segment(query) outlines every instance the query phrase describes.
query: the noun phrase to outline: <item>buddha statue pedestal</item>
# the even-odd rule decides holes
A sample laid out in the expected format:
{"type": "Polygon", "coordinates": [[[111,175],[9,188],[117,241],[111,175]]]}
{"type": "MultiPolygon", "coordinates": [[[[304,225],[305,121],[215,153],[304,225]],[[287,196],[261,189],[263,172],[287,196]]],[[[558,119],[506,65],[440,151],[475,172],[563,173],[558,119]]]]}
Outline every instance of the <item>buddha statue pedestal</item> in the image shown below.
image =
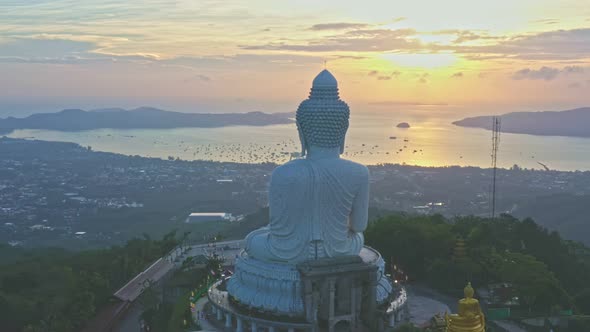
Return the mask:
{"type": "Polygon", "coordinates": [[[278,263],[271,263],[262,261],[249,257],[245,251],[242,251],[236,261],[235,272],[228,282],[227,286],[228,292],[234,301],[238,303],[254,309],[276,315],[297,316],[303,316],[304,310],[304,306],[301,288],[301,279],[298,271],[295,265],[278,263]]]}
{"type": "MultiPolygon", "coordinates": [[[[306,317],[304,293],[304,287],[298,265],[279,263],[264,262],[248,256],[246,252],[242,251],[236,261],[234,275],[228,280],[227,289],[233,301],[255,310],[279,316],[306,317]]],[[[368,247],[364,247],[358,256],[339,256],[343,257],[357,257],[361,263],[375,270],[373,283],[375,287],[375,304],[383,303],[388,299],[392,291],[392,284],[384,274],[385,262],[377,251],[368,247]]],[[[335,278],[339,272],[344,277],[351,271],[334,269],[332,274],[335,278]]],[[[330,258],[319,260],[325,264],[330,264],[330,258]]],[[[313,264],[318,261],[308,261],[302,264],[313,264]]],[[[339,262],[338,258],[332,259],[335,264],[339,262]]]]}

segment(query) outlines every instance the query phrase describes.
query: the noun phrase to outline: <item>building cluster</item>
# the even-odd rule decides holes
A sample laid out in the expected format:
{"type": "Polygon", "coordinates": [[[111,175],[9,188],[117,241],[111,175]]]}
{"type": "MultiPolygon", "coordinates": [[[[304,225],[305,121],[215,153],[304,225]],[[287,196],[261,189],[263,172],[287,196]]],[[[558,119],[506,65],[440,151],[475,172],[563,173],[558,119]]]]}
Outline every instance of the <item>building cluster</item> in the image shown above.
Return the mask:
{"type": "MultiPolygon", "coordinates": [[[[159,211],[162,224],[175,220],[185,221],[190,213],[221,212],[237,216],[251,213],[267,205],[268,185],[274,164],[248,164],[169,160],[95,152],[75,144],[0,138],[0,241],[18,245],[42,245],[44,239],[64,239],[78,237],[75,232],[85,232],[84,237],[108,245],[115,234],[111,225],[102,225],[102,220],[122,220],[125,224],[131,209],[133,219],[142,218],[142,212],[159,211]],[[189,207],[185,210],[180,209],[183,204],[189,207]]],[[[491,171],[474,167],[452,167],[430,168],[399,165],[371,165],[371,206],[379,209],[429,214],[439,213],[445,215],[488,215],[489,211],[491,171]]],[[[590,195],[590,172],[531,171],[515,167],[509,170],[500,170],[498,174],[498,211],[514,213],[527,201],[537,196],[562,194],[577,195],[590,195]]]]}
{"type": "Polygon", "coordinates": [[[75,144],[65,143],[18,140],[3,138],[0,142],[0,230],[0,240],[11,244],[33,245],[31,239],[80,237],[75,233],[84,232],[86,237],[108,237],[109,227],[100,228],[102,220],[132,213],[137,216],[144,212],[159,210],[164,216],[162,223],[175,219],[184,221],[190,212],[206,212],[222,210],[237,216],[253,212],[266,205],[268,175],[272,170],[273,166],[243,164],[173,161],[128,156],[90,151],[75,144]],[[173,204],[166,204],[166,199],[179,202],[185,200],[193,204],[185,211],[180,210],[173,204]]]}
{"type": "MultiPolygon", "coordinates": [[[[372,177],[371,190],[371,206],[384,209],[427,214],[439,213],[445,215],[478,215],[485,216],[489,215],[490,200],[491,170],[474,167],[436,167],[429,168],[398,165],[380,165],[370,167],[372,177]]],[[[570,172],[526,170],[515,167],[511,169],[502,169],[498,171],[497,183],[498,197],[498,212],[515,213],[522,204],[536,196],[546,196],[562,194],[583,195],[590,195],[590,172],[570,172]]]]}

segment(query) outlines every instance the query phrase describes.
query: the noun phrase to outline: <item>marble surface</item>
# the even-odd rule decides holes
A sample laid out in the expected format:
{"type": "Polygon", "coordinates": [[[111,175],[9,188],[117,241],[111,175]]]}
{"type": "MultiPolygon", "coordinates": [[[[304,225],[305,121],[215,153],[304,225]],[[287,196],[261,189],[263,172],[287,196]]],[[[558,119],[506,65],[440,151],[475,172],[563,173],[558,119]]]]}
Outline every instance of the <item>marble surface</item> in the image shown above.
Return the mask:
{"type": "Polygon", "coordinates": [[[271,177],[269,193],[269,206],[270,220],[269,225],[254,231],[246,237],[246,247],[236,261],[234,276],[228,281],[228,292],[235,299],[244,305],[279,314],[300,315],[304,312],[300,276],[296,268],[298,263],[319,259],[358,255],[367,263],[378,265],[377,288],[377,302],[384,302],[392,291],[391,284],[384,275],[385,263],[378,252],[364,246],[363,231],[367,228],[369,192],[369,172],[364,165],[340,158],[340,154],[344,151],[345,136],[349,125],[349,107],[339,96],[337,81],[329,71],[323,70],[314,80],[309,97],[300,104],[296,114],[296,120],[304,158],[293,160],[275,169],[271,177]]]}
{"type": "Polygon", "coordinates": [[[348,128],[349,110],[348,105],[340,99],[336,79],[325,69],[314,79],[309,98],[302,102],[297,111],[296,118],[302,146],[304,158],[291,161],[275,169],[271,177],[269,195],[270,219],[269,225],[253,232],[246,237],[246,250],[250,256],[262,261],[296,264],[307,260],[358,254],[363,246],[364,240],[362,233],[367,227],[368,211],[369,177],[368,169],[363,165],[340,158],[343,151],[346,132],[348,128]]]}
{"type": "MultiPolygon", "coordinates": [[[[243,250],[237,259],[235,272],[227,286],[228,292],[234,299],[243,304],[279,315],[300,316],[304,314],[304,305],[300,275],[295,265],[286,263],[264,262],[250,256],[243,250]]],[[[390,281],[384,274],[385,263],[382,257],[376,250],[366,246],[360,251],[359,255],[364,263],[377,266],[377,303],[384,303],[392,292],[392,285],[390,281]]]]}

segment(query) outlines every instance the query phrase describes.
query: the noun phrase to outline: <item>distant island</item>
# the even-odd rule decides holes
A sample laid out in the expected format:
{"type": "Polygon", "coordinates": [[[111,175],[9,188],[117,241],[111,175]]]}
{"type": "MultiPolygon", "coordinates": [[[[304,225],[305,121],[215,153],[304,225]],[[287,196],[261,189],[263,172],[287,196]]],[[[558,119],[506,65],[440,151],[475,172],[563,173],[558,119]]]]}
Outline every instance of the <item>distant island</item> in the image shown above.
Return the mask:
{"type": "MultiPolygon", "coordinates": [[[[563,111],[530,112],[517,112],[501,115],[501,131],[508,133],[553,136],[590,137],[590,107],[586,107],[563,111]]],[[[492,116],[481,116],[466,118],[462,120],[453,122],[454,125],[465,127],[472,127],[492,130],[492,116]]]]}
{"type": "Polygon", "coordinates": [[[136,109],[128,110],[117,108],[103,109],[88,111],[77,109],[69,109],[54,113],[42,113],[34,114],[24,118],[9,117],[5,119],[0,119],[0,134],[7,134],[16,129],[42,129],[64,131],[79,131],[105,128],[122,129],[159,129],[189,127],[209,128],[240,125],[255,126],[261,126],[292,123],[293,113],[276,113],[272,114],[260,112],[238,113],[186,113],[166,111],[160,109],[148,107],[141,107],[136,109]]]}
{"type": "Polygon", "coordinates": [[[397,125],[396,127],[398,128],[402,128],[405,129],[410,128],[410,124],[406,122],[402,122],[398,124],[397,125]]]}

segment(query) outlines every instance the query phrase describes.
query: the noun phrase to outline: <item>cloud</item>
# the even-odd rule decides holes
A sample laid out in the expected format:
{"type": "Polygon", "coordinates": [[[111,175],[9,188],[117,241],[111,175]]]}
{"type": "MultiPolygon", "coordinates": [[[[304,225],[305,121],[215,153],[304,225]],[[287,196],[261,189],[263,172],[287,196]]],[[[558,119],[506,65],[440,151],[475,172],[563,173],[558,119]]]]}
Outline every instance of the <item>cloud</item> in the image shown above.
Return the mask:
{"type": "Polygon", "coordinates": [[[229,56],[205,56],[201,57],[195,56],[194,57],[188,56],[158,60],[154,62],[166,65],[188,68],[197,70],[197,72],[213,70],[229,70],[240,69],[262,65],[268,68],[285,67],[297,67],[311,65],[320,65],[324,59],[323,57],[315,56],[292,54],[237,54],[229,56]]]}
{"type": "Polygon", "coordinates": [[[309,39],[304,38],[296,41],[277,40],[265,44],[239,45],[241,49],[305,52],[390,52],[408,53],[427,52],[451,52],[470,60],[478,61],[500,59],[545,60],[561,60],[584,59],[590,58],[590,28],[566,30],[558,30],[510,36],[506,35],[491,35],[484,31],[451,29],[427,32],[422,32],[411,29],[396,29],[374,28],[367,24],[361,23],[331,23],[323,25],[315,25],[315,29],[332,29],[343,30],[331,35],[309,39]],[[426,42],[420,39],[420,35],[450,35],[455,37],[451,42],[426,42]]]}
{"type": "Polygon", "coordinates": [[[481,40],[498,40],[504,38],[500,36],[491,36],[486,33],[478,32],[470,30],[441,30],[443,31],[434,32],[434,34],[446,34],[455,35],[456,37],[452,43],[459,44],[472,41],[481,40]]]}
{"type": "Polygon", "coordinates": [[[34,37],[25,37],[11,38],[3,42],[0,40],[0,62],[7,63],[27,63],[50,64],[79,64],[105,62],[115,62],[119,61],[142,62],[155,60],[158,58],[149,54],[111,54],[101,52],[100,47],[97,43],[89,41],[83,41],[60,38],[55,36],[41,35],[34,37]]]}
{"type": "MultiPolygon", "coordinates": [[[[149,54],[132,53],[126,54],[117,54],[105,53],[97,42],[70,40],[45,35],[36,37],[23,37],[0,40],[0,63],[13,63],[75,65],[79,65],[103,63],[128,63],[161,65],[161,66],[182,68],[193,70],[198,73],[203,70],[227,70],[231,68],[243,68],[253,66],[265,66],[273,68],[275,66],[298,66],[322,63],[323,57],[298,54],[238,54],[230,56],[187,56],[163,58],[149,54]]],[[[211,77],[198,75],[190,79],[205,82],[210,82],[211,77]]]]}
{"type": "Polygon", "coordinates": [[[362,23],[352,23],[341,22],[337,23],[332,23],[316,24],[310,27],[310,30],[318,31],[327,30],[339,30],[354,29],[363,28],[368,26],[368,24],[362,23]]]}
{"type": "Polygon", "coordinates": [[[418,76],[418,83],[424,84],[428,83],[428,77],[431,75],[428,73],[424,73],[416,76],[418,76]]]}
{"type": "Polygon", "coordinates": [[[465,75],[461,72],[457,72],[453,74],[450,76],[453,78],[461,78],[465,75]]]}
{"type": "Polygon", "coordinates": [[[567,66],[563,68],[563,72],[564,72],[568,74],[579,74],[584,73],[585,69],[584,67],[578,66],[567,66]]]}
{"type": "Polygon", "coordinates": [[[514,73],[511,77],[515,80],[521,80],[525,79],[536,80],[552,80],[556,78],[559,74],[560,70],[556,68],[548,67],[545,66],[537,70],[533,70],[528,68],[522,69],[514,73]]]}
{"type": "MultiPolygon", "coordinates": [[[[468,59],[477,60],[483,60],[495,58],[514,58],[528,60],[557,60],[584,59],[590,57],[590,28],[582,28],[584,29],[563,30],[559,30],[501,38],[496,44],[481,46],[459,46],[448,48],[457,53],[465,54],[468,59]]],[[[436,46],[437,49],[445,49],[445,46],[436,46]]]]}
{"type": "Polygon", "coordinates": [[[381,106],[447,106],[450,104],[446,103],[428,103],[413,101],[379,101],[375,102],[371,102],[369,103],[370,105],[381,106]]]}
{"type": "Polygon", "coordinates": [[[512,78],[516,80],[528,79],[535,80],[552,80],[556,78],[562,74],[580,74],[585,72],[585,68],[580,66],[566,66],[561,69],[552,67],[544,66],[537,70],[526,68],[516,71],[518,72],[513,73],[512,78]]]}
{"type": "Polygon", "coordinates": [[[558,19],[548,18],[547,19],[543,19],[533,20],[532,23],[537,23],[549,25],[556,24],[560,22],[558,19]]]}
{"type": "Polygon", "coordinates": [[[16,63],[39,64],[84,64],[106,62],[115,62],[115,58],[101,57],[96,57],[92,58],[75,56],[52,57],[8,57],[0,56],[0,63],[16,63]]]}
{"type": "Polygon", "coordinates": [[[379,80],[390,80],[399,77],[402,73],[399,71],[393,71],[389,76],[385,75],[382,75],[377,78],[379,80]]]}
{"type": "Polygon", "coordinates": [[[207,82],[211,81],[212,79],[208,76],[202,74],[198,74],[197,76],[196,74],[196,78],[202,81],[207,82]]]}
{"type": "Polygon", "coordinates": [[[211,77],[208,76],[203,74],[197,74],[193,76],[185,79],[183,81],[184,83],[188,83],[196,81],[205,82],[203,83],[208,83],[212,81],[211,77]]]}
{"type": "Polygon", "coordinates": [[[60,58],[68,55],[85,54],[96,48],[96,44],[89,42],[84,42],[65,39],[23,38],[13,38],[4,42],[0,42],[0,56],[3,57],[34,58],[60,58]]]}
{"type": "Polygon", "coordinates": [[[514,41],[513,45],[520,48],[520,53],[525,57],[528,55],[538,59],[541,58],[549,59],[554,58],[578,58],[590,56],[590,28],[585,29],[561,30],[540,33],[535,35],[520,38],[514,41]]]}
{"type": "Polygon", "coordinates": [[[577,82],[573,82],[573,83],[568,84],[568,88],[573,89],[579,88],[581,87],[581,83],[577,82]]]}
{"type": "Polygon", "coordinates": [[[338,55],[333,58],[340,59],[344,59],[361,60],[367,59],[370,57],[365,56],[347,55],[338,55]]]}
{"type": "Polygon", "coordinates": [[[336,52],[340,51],[359,52],[412,51],[423,50],[424,46],[419,40],[415,38],[416,31],[412,29],[399,29],[395,30],[383,29],[357,29],[319,39],[307,40],[300,43],[293,43],[275,42],[259,45],[240,45],[241,49],[252,50],[300,51],[311,52],[336,52]]]}
{"type": "Polygon", "coordinates": [[[372,70],[366,75],[376,77],[377,80],[392,80],[390,79],[397,78],[400,74],[401,76],[401,72],[397,71],[393,71],[391,74],[387,75],[388,74],[384,74],[378,75],[380,74],[379,71],[375,70],[372,70]]]}

